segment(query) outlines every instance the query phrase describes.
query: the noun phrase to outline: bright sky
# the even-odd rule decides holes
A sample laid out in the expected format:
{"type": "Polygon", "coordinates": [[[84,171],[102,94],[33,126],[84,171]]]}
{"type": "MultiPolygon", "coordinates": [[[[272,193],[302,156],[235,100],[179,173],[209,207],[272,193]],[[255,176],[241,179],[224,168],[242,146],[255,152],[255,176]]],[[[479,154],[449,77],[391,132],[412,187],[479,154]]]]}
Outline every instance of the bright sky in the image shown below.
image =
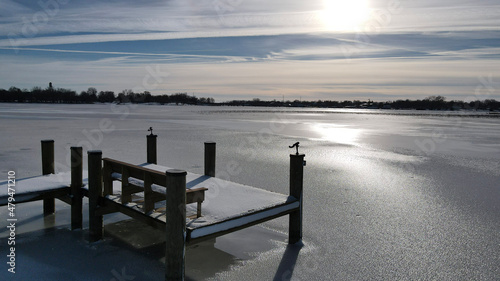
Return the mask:
{"type": "Polygon", "coordinates": [[[138,92],[147,90],[154,94],[182,92],[213,98],[217,101],[259,98],[266,100],[280,99],[329,100],[359,99],[386,100],[424,98],[431,95],[443,95],[450,99],[500,99],[500,2],[496,0],[423,0],[417,1],[395,0],[176,0],[169,1],[137,0],[110,1],[42,0],[0,0],[0,88],[7,89],[11,86],[30,89],[35,86],[47,87],[50,81],[56,87],[70,88],[79,92],[90,87],[118,92],[128,88],[138,92]]]}

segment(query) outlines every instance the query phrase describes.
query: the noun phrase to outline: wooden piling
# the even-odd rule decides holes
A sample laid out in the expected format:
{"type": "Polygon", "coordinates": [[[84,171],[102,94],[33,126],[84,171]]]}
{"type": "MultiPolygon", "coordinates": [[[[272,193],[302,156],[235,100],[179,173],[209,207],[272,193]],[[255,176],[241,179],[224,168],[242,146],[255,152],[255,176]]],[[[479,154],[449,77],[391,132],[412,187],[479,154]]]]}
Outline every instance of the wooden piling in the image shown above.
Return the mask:
{"type": "Polygon", "coordinates": [[[83,185],[82,177],[82,147],[70,147],[71,153],[71,229],[82,229],[82,198],[83,198],[81,189],[83,185]]]}
{"type": "Polygon", "coordinates": [[[302,239],[302,221],[303,191],[303,180],[304,154],[290,154],[290,195],[298,199],[300,203],[300,209],[289,214],[289,244],[294,244],[298,242],[302,239]]]}
{"type": "Polygon", "coordinates": [[[166,250],[165,265],[166,267],[165,280],[169,281],[174,280],[184,280],[185,270],[185,257],[186,235],[186,178],[187,172],[180,170],[173,169],[166,171],[166,184],[167,188],[166,197],[166,250]]]}
{"type": "Polygon", "coordinates": [[[216,143],[214,142],[205,142],[204,163],[204,173],[206,176],[215,177],[216,157],[216,143]]]}
{"type": "Polygon", "coordinates": [[[103,192],[102,187],[102,152],[99,150],[92,150],[88,152],[88,174],[89,188],[88,192],[89,204],[89,241],[94,242],[102,239],[103,235],[103,219],[102,215],[96,215],[96,213],[98,206],[99,197],[101,197],[103,192]]]}
{"type": "Polygon", "coordinates": [[[147,163],[153,164],[157,164],[157,135],[151,134],[149,135],[147,135],[147,163]]]}
{"type": "MultiPolygon", "coordinates": [[[[42,166],[42,175],[54,174],[55,172],[54,165],[55,167],[54,158],[54,140],[41,140],[42,166]]],[[[43,212],[45,216],[55,213],[55,198],[47,198],[43,200],[43,212]]]]}

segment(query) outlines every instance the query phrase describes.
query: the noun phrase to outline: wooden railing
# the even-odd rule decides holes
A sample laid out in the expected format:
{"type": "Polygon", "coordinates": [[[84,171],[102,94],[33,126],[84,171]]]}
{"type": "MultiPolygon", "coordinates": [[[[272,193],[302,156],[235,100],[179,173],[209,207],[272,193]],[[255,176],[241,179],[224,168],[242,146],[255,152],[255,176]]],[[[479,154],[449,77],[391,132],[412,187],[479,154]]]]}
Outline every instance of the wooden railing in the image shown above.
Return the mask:
{"type": "MultiPolygon", "coordinates": [[[[124,162],[108,158],[103,158],[103,196],[113,195],[113,181],[117,180],[121,182],[121,203],[125,204],[132,201],[132,194],[142,192],[144,192],[144,198],[143,209],[144,213],[148,213],[154,210],[155,202],[164,201],[166,197],[166,183],[167,181],[165,173],[124,162]]],[[[205,197],[205,191],[209,189],[203,187],[194,189],[186,189],[186,204],[197,203],[197,212],[196,217],[201,217],[201,207],[205,197]]]]}

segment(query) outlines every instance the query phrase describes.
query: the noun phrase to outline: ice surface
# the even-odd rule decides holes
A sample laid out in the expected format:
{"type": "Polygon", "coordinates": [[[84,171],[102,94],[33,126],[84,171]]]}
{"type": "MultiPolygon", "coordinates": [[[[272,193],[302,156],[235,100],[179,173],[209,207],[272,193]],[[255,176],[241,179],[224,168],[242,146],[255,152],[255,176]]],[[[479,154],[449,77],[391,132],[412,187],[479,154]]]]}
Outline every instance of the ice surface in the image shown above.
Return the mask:
{"type": "MultiPolygon", "coordinates": [[[[498,166],[500,159],[500,119],[471,117],[465,112],[451,117],[441,117],[445,112],[401,116],[394,110],[369,114],[365,111],[358,112],[331,110],[205,107],[145,106],[0,104],[0,120],[3,132],[0,136],[0,171],[6,179],[8,170],[15,170],[19,178],[41,174],[40,139],[55,139],[56,172],[69,171],[69,147],[81,143],[85,150],[100,149],[105,157],[136,163],[146,162],[145,136],[150,125],[158,136],[158,161],[160,165],[182,169],[199,174],[203,174],[203,141],[217,141],[217,175],[224,179],[284,194],[288,193],[289,145],[300,140],[300,152],[306,154],[307,164],[304,177],[304,246],[286,246],[287,218],[266,222],[263,227],[281,235],[271,235],[265,232],[240,232],[218,238],[215,247],[221,250],[205,255],[205,261],[219,259],[220,263],[212,269],[201,269],[192,264],[186,267],[187,276],[196,280],[474,280],[496,280],[500,274],[500,176],[498,166]],[[251,257],[240,263],[231,258],[231,249],[246,249],[251,257]],[[108,117],[112,122],[113,130],[98,132],[100,122],[108,117]],[[261,243],[272,244],[265,250],[261,243]]],[[[23,224],[32,225],[42,221],[40,204],[19,205],[20,214],[25,212],[19,228],[29,240],[31,231],[23,230],[23,224]]],[[[47,256],[41,251],[32,251],[20,264],[35,265],[37,277],[49,276],[50,270],[41,265],[47,256]]],[[[147,268],[162,277],[161,269],[127,263],[127,273],[142,272],[147,268]]],[[[107,267],[101,264],[97,269],[104,280],[112,279],[111,269],[121,270],[116,263],[107,267]]],[[[64,267],[64,260],[77,259],[73,253],[58,261],[51,260],[53,268],[64,267]]],[[[69,217],[67,206],[60,205],[56,219],[69,217]]],[[[0,237],[6,237],[5,222],[2,218],[0,237]]],[[[133,257],[132,252],[117,249],[125,257],[133,257]]],[[[8,277],[5,270],[0,272],[0,280],[8,277]]],[[[0,218],[5,217],[6,210],[4,206],[0,211],[0,218]]],[[[63,223],[59,226],[69,229],[69,223],[63,223]]],[[[80,271],[83,281],[88,273],[80,271]]]]}

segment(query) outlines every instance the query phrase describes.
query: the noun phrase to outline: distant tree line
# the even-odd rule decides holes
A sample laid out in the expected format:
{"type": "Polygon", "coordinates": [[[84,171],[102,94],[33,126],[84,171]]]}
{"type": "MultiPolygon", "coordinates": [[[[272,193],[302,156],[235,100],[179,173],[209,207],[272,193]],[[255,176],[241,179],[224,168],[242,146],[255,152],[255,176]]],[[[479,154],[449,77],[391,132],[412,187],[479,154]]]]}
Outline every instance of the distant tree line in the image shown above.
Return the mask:
{"type": "Polygon", "coordinates": [[[11,87],[8,90],[0,89],[0,102],[41,103],[150,103],[168,104],[171,103],[179,104],[202,105],[250,106],[285,107],[309,107],[332,108],[357,108],[380,109],[405,109],[428,110],[459,110],[466,109],[500,111],[500,102],[493,99],[479,100],[467,102],[456,100],[446,101],[446,98],[442,96],[430,96],[421,100],[403,100],[401,99],[393,101],[380,102],[355,100],[351,101],[335,101],[329,100],[307,101],[296,100],[292,101],[264,101],[257,98],[250,100],[235,100],[216,104],[213,98],[198,97],[184,93],[153,95],[147,91],[140,93],[136,93],[129,89],[122,91],[116,95],[113,91],[98,91],[93,87],[88,88],[87,91],[83,91],[78,94],[73,90],[61,88],[53,88],[51,83],[48,88],[35,87],[30,90],[11,87]]]}
{"type": "Polygon", "coordinates": [[[500,111],[500,101],[496,101],[495,99],[477,100],[468,102],[456,100],[446,101],[446,98],[442,96],[430,96],[426,98],[415,100],[400,100],[381,102],[355,100],[351,101],[346,100],[344,101],[320,100],[316,101],[302,101],[298,100],[290,101],[279,101],[275,100],[271,101],[265,101],[255,98],[252,100],[235,100],[223,103],[224,105],[233,106],[259,106],[282,107],[308,107],[331,108],[356,108],[379,109],[403,109],[426,110],[485,110],[500,111]]]}
{"type": "Polygon", "coordinates": [[[35,87],[30,90],[11,87],[8,90],[0,89],[0,102],[40,103],[109,103],[113,102],[120,103],[155,103],[166,104],[170,103],[183,104],[190,104],[194,105],[201,104],[212,104],[215,102],[213,98],[197,98],[196,96],[185,93],[177,93],[169,95],[165,94],[161,95],[152,95],[147,91],[140,93],[134,93],[131,89],[124,90],[117,95],[112,91],[102,91],[98,92],[96,88],[90,87],[87,91],[83,91],[79,94],[72,90],[61,88],[53,88],[51,84],[48,88],[44,89],[39,87],[35,87]]]}

